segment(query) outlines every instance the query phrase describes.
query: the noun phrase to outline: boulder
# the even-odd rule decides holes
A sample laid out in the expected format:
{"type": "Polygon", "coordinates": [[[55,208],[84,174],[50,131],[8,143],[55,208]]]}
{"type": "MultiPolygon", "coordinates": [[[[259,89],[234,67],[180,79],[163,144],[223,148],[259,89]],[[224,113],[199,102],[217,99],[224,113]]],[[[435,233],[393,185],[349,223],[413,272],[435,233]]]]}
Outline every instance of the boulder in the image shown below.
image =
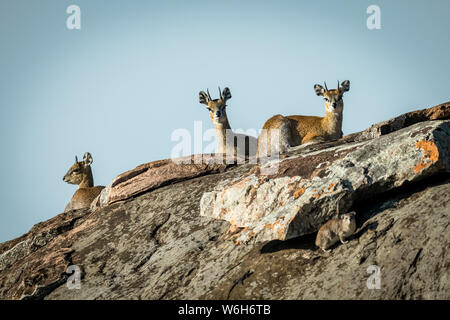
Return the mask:
{"type": "Polygon", "coordinates": [[[276,168],[276,173],[271,175],[261,175],[259,166],[253,172],[233,180],[224,181],[213,191],[204,193],[200,205],[200,215],[228,221],[235,226],[245,228],[236,242],[246,242],[253,238],[258,241],[277,240],[285,240],[317,231],[321,225],[335,215],[338,207],[343,214],[351,208],[355,200],[363,200],[430,176],[450,171],[450,120],[422,122],[374,139],[349,143],[317,151],[303,152],[278,161],[264,164],[276,168]]]}
{"type": "Polygon", "coordinates": [[[221,172],[233,165],[245,162],[245,159],[239,158],[228,157],[224,154],[209,154],[201,155],[202,154],[173,159],[168,159],[147,163],[139,166],[118,176],[113,180],[108,189],[103,196],[106,199],[101,203],[111,204],[118,201],[124,200],[165,185],[197,177],[203,175],[221,172]]]}

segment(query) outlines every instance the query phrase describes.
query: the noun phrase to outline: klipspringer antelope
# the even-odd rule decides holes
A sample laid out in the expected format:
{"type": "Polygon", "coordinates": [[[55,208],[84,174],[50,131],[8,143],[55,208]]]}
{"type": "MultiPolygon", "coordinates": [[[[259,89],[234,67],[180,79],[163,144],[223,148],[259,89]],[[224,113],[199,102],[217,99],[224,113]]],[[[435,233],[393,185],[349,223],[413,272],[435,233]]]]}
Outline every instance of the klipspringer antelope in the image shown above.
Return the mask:
{"type": "Polygon", "coordinates": [[[84,154],[83,161],[79,162],[77,156],[75,156],[75,162],[69,169],[63,178],[63,181],[70,184],[78,185],[78,188],[65,208],[64,212],[84,208],[89,208],[92,202],[100,193],[105,186],[94,186],[94,182],[91,167],[93,160],[91,153],[87,152],[84,154]]]}
{"type": "Polygon", "coordinates": [[[314,90],[318,96],[323,96],[325,103],[325,117],[295,115],[289,116],[275,115],[266,121],[258,138],[258,157],[263,157],[272,155],[276,153],[285,153],[289,148],[303,144],[315,143],[338,139],[343,136],[342,128],[343,106],[343,94],[349,90],[350,86],[350,82],[347,79],[340,84],[338,80],[338,88],[329,90],[324,82],[325,88],[318,84],[314,85],[314,90]],[[278,135],[271,132],[273,130],[279,130],[278,135]],[[277,137],[272,140],[271,137],[277,137]]]}
{"type": "Polygon", "coordinates": [[[233,132],[229,123],[226,111],[227,106],[226,102],[232,97],[229,89],[227,86],[222,93],[219,86],[220,99],[212,99],[208,89],[206,94],[204,91],[200,91],[199,96],[199,102],[206,105],[212,122],[215,128],[218,144],[218,153],[226,153],[230,155],[238,155],[243,157],[248,156],[253,156],[256,154],[257,138],[247,135],[233,132]]]}

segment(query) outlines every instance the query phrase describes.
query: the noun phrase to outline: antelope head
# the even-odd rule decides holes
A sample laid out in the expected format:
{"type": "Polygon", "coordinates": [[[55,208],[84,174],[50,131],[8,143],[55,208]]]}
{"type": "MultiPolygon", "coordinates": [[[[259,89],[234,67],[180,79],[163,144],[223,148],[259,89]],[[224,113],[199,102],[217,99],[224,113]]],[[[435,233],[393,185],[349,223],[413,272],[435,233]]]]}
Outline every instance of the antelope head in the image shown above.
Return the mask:
{"type": "Polygon", "coordinates": [[[229,89],[227,86],[221,93],[220,86],[219,91],[220,98],[213,100],[210,95],[208,88],[206,93],[200,90],[199,97],[199,101],[201,104],[205,104],[209,112],[210,117],[213,123],[213,124],[217,125],[224,124],[228,122],[226,112],[226,102],[231,98],[231,94],[229,89]]]}

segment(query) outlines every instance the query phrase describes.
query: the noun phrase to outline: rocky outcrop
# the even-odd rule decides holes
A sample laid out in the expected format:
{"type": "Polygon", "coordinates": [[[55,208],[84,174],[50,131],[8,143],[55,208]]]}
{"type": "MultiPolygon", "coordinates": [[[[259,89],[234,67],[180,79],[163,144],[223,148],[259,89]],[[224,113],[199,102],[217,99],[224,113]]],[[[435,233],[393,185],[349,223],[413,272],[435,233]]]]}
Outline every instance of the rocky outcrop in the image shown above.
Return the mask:
{"type": "Polygon", "coordinates": [[[115,178],[110,185],[107,198],[106,203],[109,204],[132,197],[168,184],[194,178],[199,176],[221,172],[238,162],[245,162],[240,158],[236,159],[219,154],[205,154],[203,155],[196,155],[174,159],[167,159],[153,162],[141,165],[132,170],[124,173],[115,178]]]}
{"type": "Polygon", "coordinates": [[[357,140],[363,140],[377,138],[381,136],[407,127],[417,123],[433,120],[446,120],[450,119],[450,103],[446,102],[437,106],[425,109],[410,112],[377,124],[371,126],[371,127],[360,133],[354,134],[354,138],[357,140]]]}
{"type": "Polygon", "coordinates": [[[265,166],[277,166],[276,174],[268,176],[259,174],[259,167],[255,172],[240,178],[223,182],[215,191],[207,192],[203,195],[200,206],[200,215],[225,220],[239,227],[245,227],[237,241],[249,241],[252,237],[259,241],[284,240],[315,232],[321,225],[334,216],[337,206],[344,212],[352,206],[354,201],[369,197],[433,175],[450,171],[450,121],[445,121],[423,122],[375,139],[344,144],[322,150],[310,152],[306,150],[277,162],[270,162],[265,166]]]}
{"type": "Polygon", "coordinates": [[[88,225],[79,226],[84,216],[88,213],[87,209],[68,211],[52,219],[35,225],[28,233],[21,237],[4,243],[0,245],[0,299],[15,299],[31,297],[41,298],[66,281],[68,277],[66,273],[67,266],[72,264],[71,256],[74,251],[72,247],[74,236],[88,225]]]}
{"type": "Polygon", "coordinates": [[[450,240],[448,227],[450,223],[449,127],[450,108],[448,103],[437,107],[407,114],[357,133],[330,142],[292,149],[283,159],[260,165],[250,163],[240,164],[215,161],[222,156],[212,155],[197,163],[183,164],[165,160],[143,165],[121,175],[112,181],[89,210],[71,211],[36,225],[22,237],[0,244],[0,299],[317,299],[450,299],[449,272],[450,260],[447,250],[450,240]],[[331,253],[323,253],[314,247],[315,232],[322,222],[334,215],[339,198],[339,211],[356,210],[357,230],[346,245],[337,244],[331,253]],[[81,271],[81,289],[69,289],[67,267],[77,265],[81,271]],[[367,282],[374,264],[379,272],[381,289],[368,289],[367,282]],[[261,175],[261,166],[278,166],[277,174],[261,175]]]}

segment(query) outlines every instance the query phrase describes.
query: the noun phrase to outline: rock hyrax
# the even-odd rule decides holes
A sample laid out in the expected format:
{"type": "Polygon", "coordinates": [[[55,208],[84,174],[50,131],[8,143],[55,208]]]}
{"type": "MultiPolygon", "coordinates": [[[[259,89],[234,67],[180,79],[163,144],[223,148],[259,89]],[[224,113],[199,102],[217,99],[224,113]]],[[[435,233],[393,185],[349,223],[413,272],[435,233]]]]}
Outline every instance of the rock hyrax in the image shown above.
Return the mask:
{"type": "Polygon", "coordinates": [[[350,236],[354,233],[356,228],[355,217],[355,213],[353,210],[352,212],[340,215],[339,218],[332,219],[325,223],[319,230],[316,239],[315,244],[327,253],[332,249],[326,250],[329,248],[339,240],[344,244],[348,242],[343,240],[350,236]]]}

